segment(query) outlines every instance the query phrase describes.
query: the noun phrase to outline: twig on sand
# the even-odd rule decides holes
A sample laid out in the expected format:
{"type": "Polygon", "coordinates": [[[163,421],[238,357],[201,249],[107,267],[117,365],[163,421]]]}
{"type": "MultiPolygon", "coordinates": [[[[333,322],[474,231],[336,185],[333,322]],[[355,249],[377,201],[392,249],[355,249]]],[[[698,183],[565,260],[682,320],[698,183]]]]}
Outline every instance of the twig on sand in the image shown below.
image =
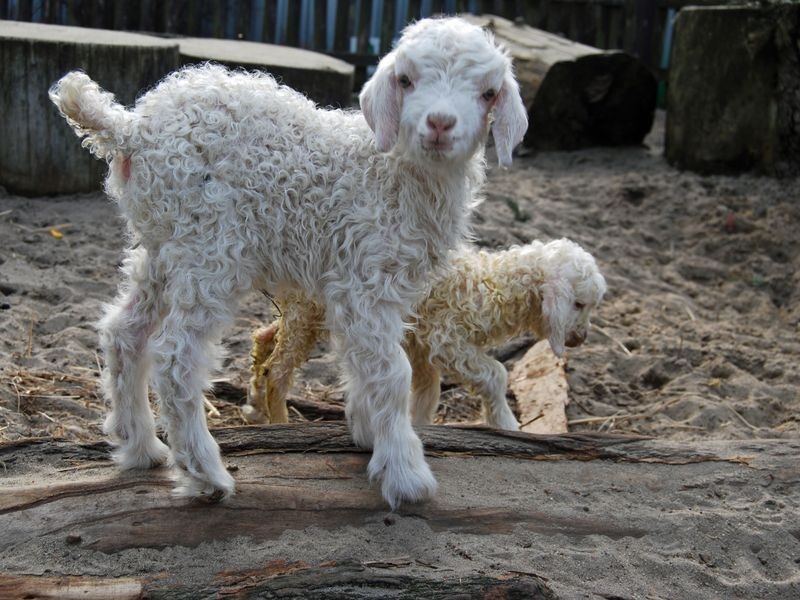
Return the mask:
{"type": "Polygon", "coordinates": [[[683,303],[683,306],[687,313],[691,321],[695,321],[696,319],[690,307],[685,303],[683,303]]]}
{"type": "Polygon", "coordinates": [[[42,416],[53,423],[57,423],[57,421],[42,411],[38,411],[38,414],[42,416]]]}
{"type": "Polygon", "coordinates": [[[10,209],[0,212],[0,217],[6,216],[13,212],[13,209],[10,209]]]}
{"type": "Polygon", "coordinates": [[[208,398],[204,398],[204,404],[207,411],[207,416],[217,418],[221,416],[221,414],[219,411],[208,398]]]}
{"type": "Polygon", "coordinates": [[[539,414],[520,425],[520,429],[521,429],[545,416],[545,412],[540,412],[539,414]]]}
{"type": "Polygon", "coordinates": [[[603,416],[589,417],[573,419],[568,421],[568,425],[587,424],[592,423],[603,422],[620,419],[631,420],[644,418],[648,418],[651,414],[632,414],[619,414],[603,416]]]}
{"type": "Polygon", "coordinates": [[[745,425],[749,428],[754,431],[760,429],[749,422],[736,410],[732,406],[728,406],[729,410],[745,425]]]}
{"type": "Polygon", "coordinates": [[[30,318],[28,333],[27,349],[26,354],[27,359],[32,357],[33,333],[33,328],[35,320],[35,317],[33,313],[31,313],[30,318]]]}
{"type": "Polygon", "coordinates": [[[308,420],[295,406],[289,405],[289,410],[293,411],[296,415],[304,421],[307,422],[308,420]]]}
{"type": "Polygon", "coordinates": [[[52,230],[59,230],[68,228],[74,225],[71,223],[62,223],[35,228],[28,227],[24,225],[18,223],[15,225],[27,233],[44,233],[49,232],[52,230]]]}
{"type": "Polygon", "coordinates": [[[71,223],[60,223],[54,225],[37,228],[30,231],[35,232],[48,232],[55,229],[56,230],[66,229],[71,227],[74,225],[71,223]]]}
{"type": "Polygon", "coordinates": [[[597,331],[609,339],[617,344],[623,351],[627,356],[632,356],[632,352],[625,346],[623,342],[603,328],[597,325],[593,325],[593,329],[597,331]]]}
{"type": "Polygon", "coordinates": [[[696,431],[705,431],[706,429],[705,427],[690,425],[684,422],[677,422],[673,423],[668,423],[661,425],[666,428],[678,429],[682,429],[696,431]]]}
{"type": "Polygon", "coordinates": [[[16,382],[13,377],[10,381],[12,385],[13,386],[17,396],[17,413],[21,413],[21,395],[18,387],[16,382]]]}

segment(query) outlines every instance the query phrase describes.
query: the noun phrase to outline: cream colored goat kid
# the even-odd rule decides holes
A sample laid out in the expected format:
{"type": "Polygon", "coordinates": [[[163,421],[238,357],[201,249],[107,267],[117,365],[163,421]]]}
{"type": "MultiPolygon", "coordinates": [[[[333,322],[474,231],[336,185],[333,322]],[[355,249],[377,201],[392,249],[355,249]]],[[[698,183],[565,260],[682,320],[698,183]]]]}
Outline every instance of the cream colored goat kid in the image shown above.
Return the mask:
{"type": "Polygon", "coordinates": [[[105,187],[127,220],[132,240],[122,269],[126,279],[100,325],[104,359],[103,387],[112,407],[104,428],[117,446],[115,457],[123,468],[147,468],[174,459],[180,480],[178,493],[218,500],[234,492],[234,482],[204,421],[203,392],[210,384],[210,371],[218,366],[218,344],[224,329],[232,323],[240,298],[254,288],[281,295],[298,290],[326,307],[326,325],[336,344],[347,386],[347,416],[355,443],[374,449],[367,470],[391,507],[432,496],[437,486],[409,417],[411,369],[402,346],[405,320],[424,294],[432,272],[464,238],[471,204],[484,177],[483,147],[491,127],[501,164],[510,164],[512,148],[521,140],[528,123],[507,53],[496,45],[491,34],[458,18],[422,20],[406,28],[395,50],[383,58],[359,97],[363,112],[325,110],[263,73],[232,72],[215,65],[186,68],[168,77],[127,110],[82,72],[67,73],[51,90],[50,96],[88,149],[111,164],[105,187]],[[147,393],[151,370],[169,442],[169,449],[158,439],[147,393]]]}
{"type": "MultiPolygon", "coordinates": [[[[607,287],[593,257],[574,242],[563,239],[546,243],[536,242],[504,251],[492,252],[464,248],[451,254],[451,270],[433,279],[431,293],[417,307],[413,330],[406,335],[405,345],[412,367],[412,413],[414,426],[431,423],[439,402],[440,376],[444,374],[482,399],[485,419],[490,426],[510,430],[518,429],[519,425],[506,400],[507,374],[504,366],[486,351],[526,332],[547,339],[556,355],[583,342],[589,330],[591,312],[600,304],[607,287]]],[[[283,315],[275,322],[254,332],[249,406],[245,406],[245,416],[251,421],[287,422],[286,396],[291,386],[294,370],[307,360],[317,339],[324,334],[325,312],[321,306],[300,295],[291,294],[277,301],[283,315]]]]}

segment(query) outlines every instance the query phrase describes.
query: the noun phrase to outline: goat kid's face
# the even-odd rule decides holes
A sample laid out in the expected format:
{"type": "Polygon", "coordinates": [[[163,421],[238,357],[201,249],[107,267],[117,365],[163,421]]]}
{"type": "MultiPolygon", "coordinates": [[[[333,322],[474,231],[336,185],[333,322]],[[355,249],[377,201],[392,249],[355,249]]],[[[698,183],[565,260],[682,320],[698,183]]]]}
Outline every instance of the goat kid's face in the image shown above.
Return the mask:
{"type": "Polygon", "coordinates": [[[548,331],[547,336],[554,354],[561,356],[567,347],[577,347],[584,342],[590,330],[590,319],[592,311],[598,307],[606,291],[606,282],[590,255],[586,254],[585,260],[579,260],[559,270],[557,275],[542,285],[542,311],[548,331]]]}
{"type": "Polygon", "coordinates": [[[393,147],[422,163],[445,164],[470,158],[485,141],[491,125],[500,164],[510,165],[512,149],[520,142],[527,127],[527,115],[519,95],[519,89],[511,71],[510,59],[497,47],[486,32],[459,19],[423,20],[407,28],[397,48],[380,62],[375,74],[362,91],[360,101],[365,118],[375,133],[379,151],[390,151],[393,147]]]}

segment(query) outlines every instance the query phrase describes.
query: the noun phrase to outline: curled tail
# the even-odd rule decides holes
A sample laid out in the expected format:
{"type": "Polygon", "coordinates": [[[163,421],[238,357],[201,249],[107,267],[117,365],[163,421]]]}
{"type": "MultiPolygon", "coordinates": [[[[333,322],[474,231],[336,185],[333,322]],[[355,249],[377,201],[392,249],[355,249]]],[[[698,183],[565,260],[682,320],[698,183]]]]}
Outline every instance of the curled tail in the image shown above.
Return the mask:
{"type": "Polygon", "coordinates": [[[78,136],[83,137],[82,146],[88,148],[96,157],[110,161],[123,144],[130,131],[129,125],[133,115],[120,104],[116,102],[113,94],[105,91],[84,73],[79,71],[72,71],[64,76],[49,89],[49,96],[78,136]]]}

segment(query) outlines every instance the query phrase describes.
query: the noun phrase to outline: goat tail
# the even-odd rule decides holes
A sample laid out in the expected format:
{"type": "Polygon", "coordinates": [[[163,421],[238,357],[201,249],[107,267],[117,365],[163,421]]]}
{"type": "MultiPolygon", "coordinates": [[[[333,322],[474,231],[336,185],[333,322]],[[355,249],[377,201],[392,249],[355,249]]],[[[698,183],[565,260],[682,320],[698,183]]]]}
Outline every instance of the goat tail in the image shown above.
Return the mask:
{"type": "Polygon", "coordinates": [[[130,125],[134,116],[116,101],[114,95],[105,91],[87,75],[80,71],[73,71],[66,74],[49,89],[49,96],[78,137],[83,137],[82,146],[87,148],[98,158],[110,161],[125,142],[130,135],[130,125]]]}

